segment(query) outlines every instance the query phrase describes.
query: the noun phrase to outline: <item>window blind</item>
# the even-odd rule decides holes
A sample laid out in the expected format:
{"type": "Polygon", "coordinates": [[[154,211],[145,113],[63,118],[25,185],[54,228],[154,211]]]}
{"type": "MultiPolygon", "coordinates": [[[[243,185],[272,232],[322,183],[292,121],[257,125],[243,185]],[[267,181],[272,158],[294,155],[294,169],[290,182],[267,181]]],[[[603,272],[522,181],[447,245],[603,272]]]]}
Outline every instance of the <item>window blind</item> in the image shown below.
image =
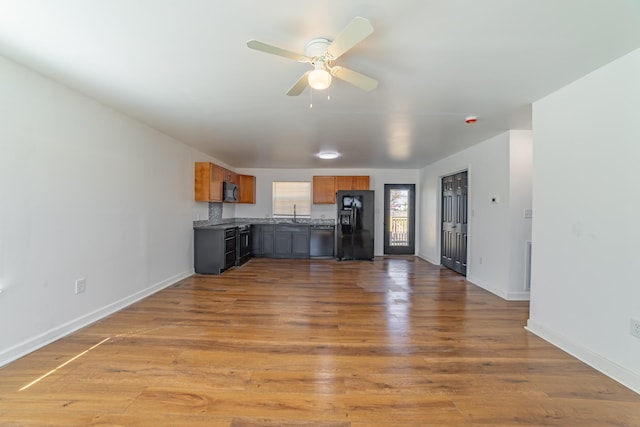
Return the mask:
{"type": "Polygon", "coordinates": [[[273,182],[273,199],[272,212],[273,216],[294,216],[294,205],[295,207],[295,216],[311,216],[311,182],[288,182],[273,182]]]}

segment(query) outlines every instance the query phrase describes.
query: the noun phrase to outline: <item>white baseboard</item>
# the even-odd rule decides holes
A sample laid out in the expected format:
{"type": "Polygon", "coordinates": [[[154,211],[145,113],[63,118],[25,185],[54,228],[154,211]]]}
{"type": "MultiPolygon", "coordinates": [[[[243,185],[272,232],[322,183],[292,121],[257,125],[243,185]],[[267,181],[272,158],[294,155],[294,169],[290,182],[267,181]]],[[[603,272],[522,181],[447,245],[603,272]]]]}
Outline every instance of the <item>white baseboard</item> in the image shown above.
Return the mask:
{"type": "Polygon", "coordinates": [[[467,280],[477,286],[484,289],[505,300],[510,301],[526,301],[530,300],[530,291],[510,292],[506,292],[503,290],[492,286],[485,282],[470,275],[471,276],[467,276],[467,280]]]}
{"type": "Polygon", "coordinates": [[[600,372],[625,386],[640,395],[640,375],[620,366],[598,354],[594,353],[564,336],[529,319],[525,328],[529,331],[585,363],[600,372]]]}
{"type": "Polygon", "coordinates": [[[438,260],[431,259],[431,258],[423,254],[418,253],[418,257],[432,264],[436,265],[440,265],[440,261],[438,260]]]}
{"type": "Polygon", "coordinates": [[[507,295],[506,300],[511,301],[529,301],[530,299],[530,292],[528,291],[521,291],[519,292],[508,292],[507,295]]]}
{"type": "Polygon", "coordinates": [[[116,312],[155,293],[172,285],[183,279],[193,275],[195,271],[191,270],[186,272],[182,272],[126,297],[49,330],[0,352],[0,367],[5,365],[72,333],[116,312]]]}
{"type": "Polygon", "coordinates": [[[479,287],[503,299],[507,300],[507,294],[500,289],[494,287],[471,275],[468,275],[466,279],[470,282],[479,287]]]}

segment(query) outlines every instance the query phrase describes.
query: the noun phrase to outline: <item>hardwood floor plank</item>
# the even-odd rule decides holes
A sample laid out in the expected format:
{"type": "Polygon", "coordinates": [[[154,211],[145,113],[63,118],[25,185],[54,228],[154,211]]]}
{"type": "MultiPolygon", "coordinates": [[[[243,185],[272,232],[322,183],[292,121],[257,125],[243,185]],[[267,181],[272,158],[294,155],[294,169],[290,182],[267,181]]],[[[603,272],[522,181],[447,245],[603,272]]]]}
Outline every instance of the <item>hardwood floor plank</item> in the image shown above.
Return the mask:
{"type": "Polygon", "coordinates": [[[351,427],[351,423],[347,422],[334,422],[294,420],[284,420],[258,419],[242,417],[243,418],[234,418],[231,423],[231,427],[351,427]]]}
{"type": "Polygon", "coordinates": [[[296,393],[313,394],[344,394],[346,391],[344,374],[330,369],[320,367],[314,371],[302,370],[254,371],[247,385],[247,391],[258,393],[275,393],[288,392],[294,389],[296,393]]]}
{"type": "Polygon", "coordinates": [[[331,260],[288,260],[256,259],[216,277],[195,275],[0,369],[0,425],[74,425],[271,427],[275,425],[308,427],[457,426],[473,427],[488,426],[640,426],[640,396],[523,329],[529,315],[527,302],[507,302],[469,283],[455,273],[412,257],[389,257],[367,262],[338,262],[331,260]]]}

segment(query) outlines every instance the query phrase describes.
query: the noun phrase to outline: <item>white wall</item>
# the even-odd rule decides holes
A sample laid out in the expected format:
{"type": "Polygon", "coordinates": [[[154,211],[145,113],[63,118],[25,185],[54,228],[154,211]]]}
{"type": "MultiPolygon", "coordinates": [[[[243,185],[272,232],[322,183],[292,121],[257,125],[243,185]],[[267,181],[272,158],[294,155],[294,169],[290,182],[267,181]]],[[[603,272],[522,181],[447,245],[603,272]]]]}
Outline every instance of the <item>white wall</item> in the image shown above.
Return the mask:
{"type": "Polygon", "coordinates": [[[525,210],[532,211],[532,194],[533,144],[531,131],[511,130],[510,134],[509,155],[509,230],[508,234],[509,248],[508,299],[520,299],[525,300],[530,298],[530,292],[526,290],[525,261],[526,243],[532,240],[532,217],[525,217],[525,210]]]}
{"type": "Polygon", "coordinates": [[[636,217],[640,207],[638,163],[640,159],[640,129],[638,120],[640,93],[640,50],[636,50],[535,103],[533,107],[534,146],[533,197],[534,204],[532,290],[529,329],[640,393],[640,340],[630,335],[630,318],[640,319],[640,223],[636,217]]]}
{"type": "Polygon", "coordinates": [[[192,220],[207,216],[207,205],[193,202],[193,161],[211,159],[94,101],[69,90],[4,59],[0,60],[0,233],[0,366],[10,361],[193,273],[192,220]],[[73,292],[77,278],[86,278],[86,292],[78,295],[73,292]]]}
{"type": "Polygon", "coordinates": [[[472,282],[506,299],[528,299],[528,293],[524,289],[524,253],[517,252],[519,247],[524,251],[525,241],[530,239],[531,224],[516,217],[524,215],[524,206],[531,207],[531,131],[511,131],[499,135],[428,166],[420,170],[422,216],[419,222],[424,225],[420,238],[420,257],[440,265],[440,234],[441,178],[463,170],[468,170],[468,207],[469,213],[468,236],[468,256],[467,279],[472,282]],[[498,198],[499,203],[492,203],[492,198],[498,198]]]}
{"type": "MultiPolygon", "coordinates": [[[[256,204],[252,205],[238,204],[232,208],[224,204],[223,213],[230,209],[234,209],[236,217],[247,218],[260,218],[271,217],[272,209],[272,182],[277,181],[312,181],[314,175],[370,175],[370,188],[375,191],[375,222],[374,255],[379,256],[383,255],[384,184],[416,184],[416,198],[419,192],[417,170],[364,169],[241,169],[237,172],[256,176],[256,204]]],[[[323,218],[335,220],[337,215],[336,205],[312,204],[311,218],[323,218]]],[[[419,218],[419,206],[416,201],[416,218],[419,218]]],[[[416,223],[416,237],[420,231],[416,223]]],[[[418,246],[416,241],[416,251],[418,246]]]]}

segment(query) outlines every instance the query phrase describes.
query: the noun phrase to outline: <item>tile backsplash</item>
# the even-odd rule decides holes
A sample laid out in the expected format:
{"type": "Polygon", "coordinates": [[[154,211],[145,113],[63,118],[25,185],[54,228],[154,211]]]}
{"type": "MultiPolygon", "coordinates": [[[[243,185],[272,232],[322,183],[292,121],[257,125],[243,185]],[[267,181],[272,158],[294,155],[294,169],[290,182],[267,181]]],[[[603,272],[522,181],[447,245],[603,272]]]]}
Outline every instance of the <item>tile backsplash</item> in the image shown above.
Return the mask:
{"type": "Polygon", "coordinates": [[[222,218],[223,206],[221,202],[209,202],[208,211],[208,219],[202,220],[194,220],[193,223],[194,226],[204,226],[206,225],[222,223],[222,218]]]}
{"type": "Polygon", "coordinates": [[[209,221],[221,220],[222,218],[223,208],[223,204],[220,202],[210,202],[209,205],[209,221]]]}

